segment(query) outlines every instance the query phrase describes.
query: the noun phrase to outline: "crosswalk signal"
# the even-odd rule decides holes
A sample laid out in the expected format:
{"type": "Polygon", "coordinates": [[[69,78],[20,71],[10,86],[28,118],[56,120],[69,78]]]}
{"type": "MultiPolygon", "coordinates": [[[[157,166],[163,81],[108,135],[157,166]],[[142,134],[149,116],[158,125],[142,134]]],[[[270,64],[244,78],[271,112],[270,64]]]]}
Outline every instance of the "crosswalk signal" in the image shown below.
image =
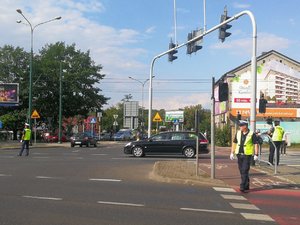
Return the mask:
{"type": "MultiPolygon", "coordinates": [[[[219,28],[219,38],[223,43],[225,40],[225,38],[230,36],[231,34],[232,33],[226,31],[232,27],[232,25],[226,24],[225,24],[223,25],[219,28]]],[[[230,17],[227,16],[227,9],[226,5],[224,9],[224,13],[225,14],[221,15],[221,18],[220,23],[222,23],[230,18],[230,17]]]]}
{"type": "MultiPolygon", "coordinates": [[[[168,61],[171,62],[177,59],[179,57],[175,56],[176,52],[177,54],[178,52],[176,49],[168,53],[168,61]]],[[[177,46],[171,41],[169,44],[169,50],[174,48],[177,46]]]]}

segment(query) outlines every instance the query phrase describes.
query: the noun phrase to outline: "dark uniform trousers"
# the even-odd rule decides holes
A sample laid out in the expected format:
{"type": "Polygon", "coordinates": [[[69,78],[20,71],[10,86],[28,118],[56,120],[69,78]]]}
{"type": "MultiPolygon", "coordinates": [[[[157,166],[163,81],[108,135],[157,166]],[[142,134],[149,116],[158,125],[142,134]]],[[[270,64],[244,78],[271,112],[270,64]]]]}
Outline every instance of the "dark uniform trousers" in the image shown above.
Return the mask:
{"type": "MultiPolygon", "coordinates": [[[[276,147],[277,159],[276,157],[277,161],[277,165],[279,165],[280,157],[280,150],[282,143],[282,141],[274,141],[274,143],[276,147]]],[[[274,148],[273,144],[270,143],[270,147],[269,162],[270,163],[273,165],[274,165],[274,160],[275,150],[275,146],[274,148]]]]}
{"type": "Polygon", "coordinates": [[[250,182],[249,178],[249,174],[250,166],[252,155],[237,154],[238,161],[238,165],[241,177],[240,191],[241,190],[249,190],[249,182],[250,182]]]}

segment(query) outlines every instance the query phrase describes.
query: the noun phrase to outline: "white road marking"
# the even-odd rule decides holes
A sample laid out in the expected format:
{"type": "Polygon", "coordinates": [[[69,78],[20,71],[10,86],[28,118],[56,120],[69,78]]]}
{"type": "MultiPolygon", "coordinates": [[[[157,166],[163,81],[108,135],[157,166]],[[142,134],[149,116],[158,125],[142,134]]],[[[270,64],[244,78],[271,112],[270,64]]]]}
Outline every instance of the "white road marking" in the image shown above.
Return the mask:
{"type": "Polygon", "coordinates": [[[233,208],[240,209],[255,210],[260,210],[259,208],[252,204],[248,204],[236,203],[230,203],[233,208]]]}
{"type": "Polygon", "coordinates": [[[296,165],[290,164],[292,165],[288,165],[286,166],[295,167],[300,167],[300,165],[296,165]]]}
{"type": "Polygon", "coordinates": [[[76,159],[77,159],[81,160],[85,158],[81,157],[76,157],[76,159]]]}
{"type": "Polygon", "coordinates": [[[224,199],[235,200],[247,200],[245,197],[237,195],[229,195],[221,194],[221,195],[224,199]]]}
{"type": "Polygon", "coordinates": [[[37,154],[36,152],[31,154],[35,155],[48,155],[48,153],[38,153],[37,154]]]}
{"type": "Polygon", "coordinates": [[[37,179],[59,179],[55,177],[41,176],[36,176],[37,179]]]}
{"type": "Polygon", "coordinates": [[[203,209],[187,208],[180,208],[180,210],[189,211],[204,212],[214,213],[229,214],[234,214],[234,212],[230,211],[214,210],[203,209]]]}
{"type": "Polygon", "coordinates": [[[11,176],[13,175],[4,174],[0,174],[0,177],[6,177],[11,176]]]}
{"type": "Polygon", "coordinates": [[[48,197],[34,196],[23,196],[21,197],[35,199],[44,200],[48,200],[59,201],[64,200],[62,198],[58,198],[48,197]]]}
{"type": "Polygon", "coordinates": [[[0,156],[0,158],[14,158],[14,156],[0,156]]]}
{"type": "Polygon", "coordinates": [[[220,192],[230,192],[235,193],[236,191],[232,188],[227,188],[217,187],[213,187],[214,190],[220,192]]]}
{"type": "Polygon", "coordinates": [[[146,205],[140,204],[129,203],[113,202],[99,201],[96,203],[103,204],[112,205],[127,206],[139,207],[143,207],[146,205]]]}
{"type": "Polygon", "coordinates": [[[93,156],[105,156],[109,154],[107,154],[90,154],[93,156]]]}
{"type": "Polygon", "coordinates": [[[88,180],[92,181],[96,181],[111,182],[120,182],[123,180],[115,179],[103,179],[91,178],[88,180]]]}
{"type": "Polygon", "coordinates": [[[71,152],[77,153],[75,152],[79,152],[79,150],[75,150],[71,152]]]}
{"type": "Polygon", "coordinates": [[[241,213],[241,214],[245,219],[252,220],[268,221],[270,221],[274,222],[274,221],[269,215],[263,214],[259,214],[245,213],[241,213]]]}
{"type": "MultiPolygon", "coordinates": [[[[182,158],[176,158],[172,159],[164,158],[153,158],[149,157],[149,158],[138,159],[134,157],[126,157],[122,158],[110,158],[113,160],[140,160],[147,161],[145,160],[150,161],[159,161],[157,160],[164,161],[178,161],[179,159],[181,160],[182,158]]],[[[182,159],[185,161],[194,161],[194,159],[182,159]]]]}

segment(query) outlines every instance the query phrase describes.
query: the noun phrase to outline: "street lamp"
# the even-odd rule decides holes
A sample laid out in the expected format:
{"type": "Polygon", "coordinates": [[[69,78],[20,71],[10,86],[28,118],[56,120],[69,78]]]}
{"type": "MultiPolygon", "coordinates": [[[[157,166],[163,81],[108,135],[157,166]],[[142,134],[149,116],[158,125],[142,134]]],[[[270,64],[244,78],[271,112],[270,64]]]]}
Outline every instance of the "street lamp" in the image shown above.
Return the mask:
{"type": "MultiPolygon", "coordinates": [[[[39,23],[33,26],[29,20],[23,14],[21,9],[17,9],[16,11],[20,14],[22,15],[22,16],[27,22],[30,27],[31,33],[31,43],[30,60],[30,67],[29,84],[29,97],[28,114],[28,122],[31,128],[31,121],[32,103],[32,76],[33,68],[32,70],[33,58],[33,33],[36,27],[41,26],[39,25],[45,24],[51,22],[55,20],[59,20],[63,17],[56,17],[52,19],[39,23]]],[[[18,19],[17,23],[22,23],[22,21],[18,19]]]]}
{"type": "MultiPolygon", "coordinates": [[[[129,75],[129,79],[133,80],[141,84],[142,86],[142,114],[141,112],[142,123],[141,121],[142,133],[144,130],[144,88],[145,84],[149,81],[149,78],[143,81],[136,79],[130,76],[129,75]]],[[[154,76],[151,77],[154,78],[154,76]]]]}

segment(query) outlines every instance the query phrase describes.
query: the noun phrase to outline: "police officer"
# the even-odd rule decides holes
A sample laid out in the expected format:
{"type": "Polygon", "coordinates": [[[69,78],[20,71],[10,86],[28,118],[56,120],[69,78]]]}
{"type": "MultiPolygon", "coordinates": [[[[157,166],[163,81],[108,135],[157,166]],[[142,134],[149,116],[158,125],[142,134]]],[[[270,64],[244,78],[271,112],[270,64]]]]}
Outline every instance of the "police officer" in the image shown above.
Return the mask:
{"type": "Polygon", "coordinates": [[[29,127],[29,124],[27,123],[25,123],[25,127],[23,133],[21,141],[22,141],[22,146],[19,154],[18,155],[18,156],[22,156],[24,150],[26,147],[26,152],[25,156],[28,156],[29,154],[29,143],[31,139],[31,131],[29,127]]]}
{"type": "Polygon", "coordinates": [[[242,192],[246,192],[250,187],[249,173],[251,160],[251,159],[254,154],[254,161],[258,160],[258,146],[257,137],[255,133],[249,130],[248,126],[248,122],[243,120],[239,120],[239,126],[240,130],[237,132],[233,141],[230,157],[231,161],[235,158],[235,154],[237,156],[238,160],[238,166],[240,173],[241,177],[240,190],[242,192]]]}
{"type": "MultiPolygon", "coordinates": [[[[274,123],[274,127],[272,131],[272,139],[276,147],[277,159],[277,165],[279,164],[280,156],[280,155],[279,151],[281,147],[284,134],[285,131],[284,130],[280,125],[280,121],[279,120],[275,120],[274,123]]],[[[273,166],[274,164],[274,158],[275,148],[272,143],[271,145],[270,143],[270,148],[269,161],[273,166]]]]}

